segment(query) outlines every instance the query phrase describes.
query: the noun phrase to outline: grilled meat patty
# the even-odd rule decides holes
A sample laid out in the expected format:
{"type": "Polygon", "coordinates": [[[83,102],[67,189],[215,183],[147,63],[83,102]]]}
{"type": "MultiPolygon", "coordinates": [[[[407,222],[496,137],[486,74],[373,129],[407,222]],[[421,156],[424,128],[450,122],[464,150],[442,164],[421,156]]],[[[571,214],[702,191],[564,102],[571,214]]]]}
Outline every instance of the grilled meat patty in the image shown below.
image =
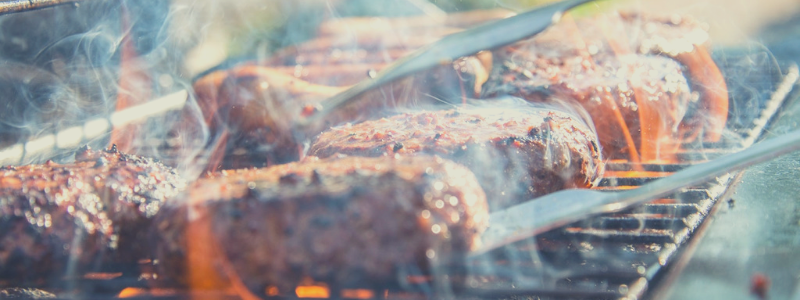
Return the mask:
{"type": "MultiPolygon", "coordinates": [[[[365,79],[386,67],[396,59],[461,28],[453,26],[466,26],[509,15],[507,11],[496,10],[452,15],[442,22],[425,18],[343,19],[322,24],[319,37],[296,46],[283,49],[265,61],[253,61],[242,63],[227,69],[214,71],[198,79],[194,85],[200,107],[213,134],[220,137],[216,160],[212,160],[210,169],[273,165],[298,160],[300,152],[300,144],[291,133],[292,126],[302,113],[313,113],[322,101],[365,79]],[[258,153],[254,156],[237,158],[234,152],[258,153]]],[[[333,125],[381,117],[388,108],[412,106],[422,103],[430,104],[442,100],[460,102],[463,97],[474,97],[480,93],[480,86],[487,80],[491,57],[488,52],[462,58],[429,71],[401,80],[367,93],[354,103],[335,112],[319,124],[311,126],[307,135],[312,136],[333,125]]]]}
{"type": "Polygon", "coordinates": [[[634,14],[622,14],[613,16],[601,16],[575,22],[566,20],[535,37],[493,52],[495,65],[488,81],[483,88],[483,96],[514,95],[536,102],[563,101],[576,102],[588,111],[595,123],[604,153],[608,158],[651,161],[671,160],[681,143],[697,140],[714,141],[718,140],[726,122],[728,111],[728,99],[724,78],[704,47],[708,35],[699,23],[687,18],[663,19],[651,16],[634,14]]]}
{"type": "Polygon", "coordinates": [[[260,169],[225,171],[195,182],[188,191],[185,203],[166,207],[161,212],[154,229],[162,277],[173,279],[196,288],[213,287],[216,283],[208,278],[216,273],[228,274],[226,280],[240,281],[252,291],[263,293],[268,286],[274,286],[285,292],[291,291],[305,276],[332,284],[342,284],[368,281],[382,283],[394,280],[401,269],[413,272],[428,270],[432,262],[477,247],[479,235],[488,223],[486,198],[472,173],[464,167],[437,157],[421,156],[417,157],[389,158],[338,157],[326,159],[308,158],[300,162],[260,169]]]}
{"type": "Polygon", "coordinates": [[[18,283],[37,284],[42,280],[59,278],[63,276],[101,270],[105,263],[134,263],[139,259],[147,257],[148,245],[144,243],[149,222],[167,199],[178,194],[185,186],[184,180],[172,169],[150,159],[119,153],[114,146],[108,150],[92,151],[88,147],[77,152],[74,163],[60,164],[49,162],[45,164],[0,168],[0,281],[9,281],[18,283]]]}
{"type": "Polygon", "coordinates": [[[694,96],[678,63],[668,58],[652,56],[628,55],[623,57],[608,57],[594,59],[590,68],[585,68],[587,61],[580,57],[560,58],[560,65],[527,69],[511,62],[505,63],[496,74],[500,79],[486,85],[487,97],[491,95],[512,95],[524,98],[530,101],[547,103],[562,102],[583,107],[590,115],[597,132],[604,156],[610,159],[629,159],[636,161],[669,160],[679,146],[678,127],[684,119],[687,107],[694,96]]]}
{"type": "Polygon", "coordinates": [[[592,186],[602,173],[603,167],[596,141],[596,136],[588,126],[571,115],[554,109],[537,107],[521,101],[487,101],[476,106],[443,111],[426,111],[403,114],[383,119],[336,127],[321,133],[311,145],[308,155],[324,157],[340,154],[362,156],[401,156],[423,154],[436,154],[467,166],[476,174],[489,198],[492,209],[505,207],[530,198],[567,188],[592,186]]]}

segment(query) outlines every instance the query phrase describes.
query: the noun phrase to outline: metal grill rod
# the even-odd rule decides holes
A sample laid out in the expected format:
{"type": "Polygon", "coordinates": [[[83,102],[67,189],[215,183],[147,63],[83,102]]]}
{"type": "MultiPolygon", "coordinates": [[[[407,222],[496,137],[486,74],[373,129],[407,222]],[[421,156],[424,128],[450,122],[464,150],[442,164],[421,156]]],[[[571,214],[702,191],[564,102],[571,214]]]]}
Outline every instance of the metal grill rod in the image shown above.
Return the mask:
{"type": "Polygon", "coordinates": [[[76,126],[64,129],[52,134],[42,136],[24,143],[19,143],[0,150],[0,166],[7,165],[25,164],[26,159],[36,156],[55,152],[59,150],[74,149],[82,143],[105,135],[115,128],[119,128],[154,116],[163,114],[169,111],[181,109],[188,99],[188,91],[182,90],[143,104],[115,112],[105,118],[98,118],[87,121],[81,126],[76,126]]]}
{"type": "Polygon", "coordinates": [[[10,1],[0,1],[0,15],[15,13],[46,8],[60,5],[69,4],[75,4],[86,0],[12,0],[10,1]]]}

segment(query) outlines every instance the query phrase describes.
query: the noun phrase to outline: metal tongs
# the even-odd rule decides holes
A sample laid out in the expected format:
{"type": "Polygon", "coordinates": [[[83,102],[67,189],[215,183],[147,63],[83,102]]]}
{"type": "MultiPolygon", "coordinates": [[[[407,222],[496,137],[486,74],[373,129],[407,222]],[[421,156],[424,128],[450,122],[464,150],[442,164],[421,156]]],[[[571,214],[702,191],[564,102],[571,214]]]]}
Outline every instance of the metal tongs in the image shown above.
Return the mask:
{"type": "Polygon", "coordinates": [[[481,51],[494,49],[511,44],[538,34],[560,20],[564,12],[575,7],[596,0],[565,0],[539,7],[512,17],[498,20],[447,36],[432,44],[422,48],[396,61],[373,77],[362,81],[342,92],[322,102],[316,113],[308,117],[302,118],[295,123],[297,133],[307,132],[320,122],[333,111],[348,104],[367,91],[374,89],[401,78],[445,64],[449,63],[458,58],[475,54],[481,51]]]}
{"type": "Polygon", "coordinates": [[[559,191],[503,210],[491,213],[489,229],[482,235],[483,247],[472,253],[478,255],[536,235],[598,214],[614,212],[672,193],[679,189],[704,182],[714,177],[774,159],[780,156],[800,150],[800,129],[754,145],[742,151],[717,158],[708,162],[692,166],[634,189],[612,192],[583,189],[559,191]]]}
{"type": "Polygon", "coordinates": [[[60,5],[69,4],[73,4],[83,1],[81,0],[27,0],[23,1],[15,0],[10,1],[0,1],[0,15],[47,8],[60,5]]]}

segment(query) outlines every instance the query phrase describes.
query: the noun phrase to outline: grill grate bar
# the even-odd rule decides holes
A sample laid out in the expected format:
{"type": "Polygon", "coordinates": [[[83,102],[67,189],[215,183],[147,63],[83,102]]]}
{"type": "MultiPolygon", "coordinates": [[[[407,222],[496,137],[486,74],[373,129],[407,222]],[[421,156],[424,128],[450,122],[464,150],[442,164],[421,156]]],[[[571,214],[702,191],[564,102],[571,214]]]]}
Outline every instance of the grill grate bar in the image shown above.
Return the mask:
{"type": "Polygon", "coordinates": [[[674,204],[647,204],[640,208],[634,210],[652,214],[656,214],[671,215],[682,218],[701,211],[701,207],[697,204],[689,203],[678,203],[674,204]]]}
{"type": "Polygon", "coordinates": [[[678,163],[660,164],[638,163],[631,163],[620,161],[614,161],[606,164],[606,171],[624,171],[635,170],[639,169],[644,171],[653,172],[676,172],[681,170],[687,167],[693,165],[689,163],[678,163]]]}
{"type": "Polygon", "coordinates": [[[616,230],[587,228],[567,228],[564,232],[563,238],[586,240],[598,240],[618,242],[643,243],[669,243],[674,242],[674,232],[670,230],[646,228],[639,230],[616,230]]]}
{"type": "Polygon", "coordinates": [[[608,217],[602,217],[597,219],[591,226],[594,228],[623,230],[633,230],[642,228],[663,229],[670,229],[674,230],[685,225],[683,218],[663,217],[656,215],[634,214],[636,215],[608,217]]]}
{"type": "MultiPolygon", "coordinates": [[[[656,180],[662,177],[605,177],[597,184],[602,187],[608,187],[631,186],[640,186],[656,180]]],[[[714,183],[705,183],[690,187],[692,188],[707,189],[711,187],[714,183]]]]}

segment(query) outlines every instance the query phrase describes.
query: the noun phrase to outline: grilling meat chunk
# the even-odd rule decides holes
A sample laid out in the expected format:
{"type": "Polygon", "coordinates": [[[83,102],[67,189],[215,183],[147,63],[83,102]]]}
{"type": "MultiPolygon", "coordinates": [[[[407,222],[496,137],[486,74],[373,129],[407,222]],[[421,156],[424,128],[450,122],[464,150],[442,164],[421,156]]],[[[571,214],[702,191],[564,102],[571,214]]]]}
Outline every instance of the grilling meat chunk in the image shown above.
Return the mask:
{"type": "MultiPolygon", "coordinates": [[[[590,68],[584,68],[586,61],[583,57],[559,58],[557,64],[528,70],[510,61],[497,72],[504,78],[486,86],[491,95],[507,94],[521,97],[533,102],[542,103],[562,102],[583,107],[590,115],[597,132],[604,156],[610,159],[630,159],[634,161],[668,160],[673,158],[681,140],[678,136],[678,128],[685,116],[686,109],[693,97],[692,93],[678,63],[668,58],[656,56],[627,55],[622,57],[604,57],[593,60],[590,68]]],[[[548,63],[540,62],[542,66],[548,63]]]]}
{"type": "Polygon", "coordinates": [[[588,111],[595,123],[604,153],[610,159],[629,159],[635,161],[670,161],[681,144],[686,142],[719,140],[728,115],[728,97],[724,78],[705,48],[708,36],[701,24],[690,19],[675,17],[668,19],[636,14],[622,14],[610,16],[600,16],[577,21],[565,20],[537,36],[493,52],[495,64],[490,79],[483,87],[483,97],[512,94],[535,102],[561,101],[576,102],[588,111]]]}
{"type": "Polygon", "coordinates": [[[437,157],[419,157],[387,158],[342,157],[323,159],[310,157],[300,162],[260,169],[225,171],[196,182],[189,190],[185,204],[165,207],[159,217],[154,232],[158,242],[157,255],[162,271],[160,276],[176,280],[196,289],[221,286],[219,281],[241,282],[252,291],[262,293],[270,286],[276,287],[282,292],[289,292],[305,278],[336,284],[367,282],[384,283],[396,280],[400,270],[415,272],[430,270],[431,262],[473,249],[479,245],[479,235],[486,227],[488,219],[486,198],[473,174],[464,167],[437,157]],[[218,273],[225,274],[215,282],[212,277],[218,273]]]}
{"type": "MultiPolygon", "coordinates": [[[[198,79],[193,86],[198,96],[198,103],[213,134],[220,137],[216,159],[212,159],[210,169],[273,165],[298,160],[300,144],[291,133],[292,124],[304,113],[313,113],[322,101],[382,70],[397,59],[448,34],[460,31],[465,27],[510,15],[508,11],[492,10],[451,15],[444,20],[436,20],[425,17],[397,18],[348,18],[322,23],[319,37],[298,45],[279,50],[274,56],[264,61],[252,61],[239,64],[227,69],[214,71],[198,79]],[[258,153],[256,157],[242,157],[241,162],[231,159],[234,152],[258,153]]],[[[333,125],[382,117],[387,108],[411,106],[421,103],[429,104],[442,100],[460,102],[463,97],[476,97],[480,92],[480,87],[488,78],[488,68],[491,64],[491,54],[483,52],[393,83],[367,93],[350,105],[332,114],[322,122],[311,127],[306,136],[312,136],[333,125]]]]}
{"type": "Polygon", "coordinates": [[[491,209],[502,208],[531,198],[567,188],[591,187],[602,173],[603,167],[596,141],[596,136],[586,124],[569,114],[553,109],[538,107],[519,101],[504,101],[487,101],[476,106],[443,111],[426,111],[403,114],[387,118],[350,125],[335,127],[319,135],[310,148],[309,155],[323,157],[339,154],[366,156],[401,156],[434,153],[469,167],[477,176],[489,198],[491,209]]]}
{"type": "Polygon", "coordinates": [[[149,254],[148,246],[145,242],[149,222],[166,200],[178,194],[185,186],[184,180],[172,169],[149,159],[120,153],[113,147],[108,150],[93,151],[86,148],[76,153],[76,162],[68,164],[60,164],[49,162],[45,164],[0,168],[0,280],[28,284],[40,284],[46,280],[81,274],[85,272],[101,271],[107,263],[135,263],[149,254]]]}

